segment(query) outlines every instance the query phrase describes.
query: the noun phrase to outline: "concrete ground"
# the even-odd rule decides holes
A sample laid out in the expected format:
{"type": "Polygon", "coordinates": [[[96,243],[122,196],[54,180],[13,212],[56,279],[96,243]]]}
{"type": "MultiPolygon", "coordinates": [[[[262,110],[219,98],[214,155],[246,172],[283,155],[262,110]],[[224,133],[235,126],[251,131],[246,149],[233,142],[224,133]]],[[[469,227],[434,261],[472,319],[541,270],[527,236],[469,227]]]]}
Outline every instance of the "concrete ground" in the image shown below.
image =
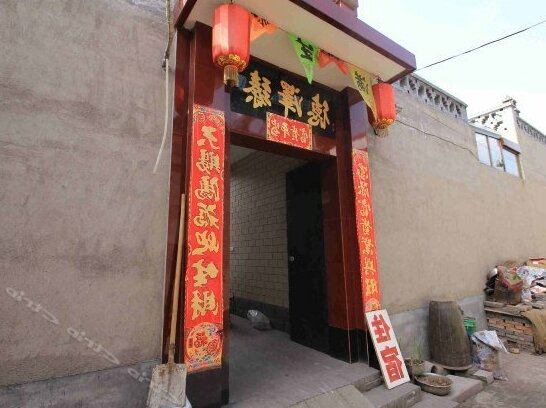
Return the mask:
{"type": "Polygon", "coordinates": [[[463,408],[542,408],[546,407],[546,355],[538,356],[525,353],[519,354],[505,354],[501,355],[501,365],[508,377],[508,381],[500,381],[496,380],[483,391],[460,405],[463,408]]]}
{"type": "Polygon", "coordinates": [[[309,398],[346,385],[354,383],[363,378],[376,375],[377,371],[362,363],[350,364],[335,359],[325,354],[292,342],[288,334],[277,330],[259,331],[252,328],[248,320],[232,315],[231,319],[230,346],[230,403],[228,407],[247,408],[278,408],[287,407],[309,398]]]}

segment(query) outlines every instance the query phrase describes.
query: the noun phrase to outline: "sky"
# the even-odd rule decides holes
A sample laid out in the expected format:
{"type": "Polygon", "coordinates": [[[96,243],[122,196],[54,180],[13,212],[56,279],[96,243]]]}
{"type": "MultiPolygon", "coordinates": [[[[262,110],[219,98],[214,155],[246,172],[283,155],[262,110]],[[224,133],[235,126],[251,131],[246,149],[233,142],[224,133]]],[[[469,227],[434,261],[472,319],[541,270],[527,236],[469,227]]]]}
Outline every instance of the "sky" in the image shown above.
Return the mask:
{"type": "MultiPolygon", "coordinates": [[[[415,54],[418,68],[485,43],[546,19],[546,0],[359,0],[359,18],[415,54]]],[[[453,60],[416,72],[422,77],[467,103],[469,117],[500,105],[507,94],[515,99],[522,118],[541,131],[546,134],[546,22],[528,31],[453,60]]]]}

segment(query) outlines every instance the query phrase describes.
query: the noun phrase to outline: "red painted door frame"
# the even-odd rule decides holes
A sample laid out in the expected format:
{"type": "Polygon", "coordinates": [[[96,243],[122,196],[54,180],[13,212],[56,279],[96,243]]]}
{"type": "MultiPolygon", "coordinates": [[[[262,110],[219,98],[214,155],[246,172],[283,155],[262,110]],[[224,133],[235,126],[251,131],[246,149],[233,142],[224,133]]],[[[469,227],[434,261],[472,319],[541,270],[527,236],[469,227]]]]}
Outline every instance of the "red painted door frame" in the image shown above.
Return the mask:
{"type": "MultiPolygon", "coordinates": [[[[352,148],[367,149],[366,133],[367,125],[366,108],[357,92],[349,88],[339,93],[339,102],[336,107],[336,139],[330,139],[314,135],[314,151],[308,151],[278,144],[265,140],[265,121],[229,111],[229,91],[224,87],[222,72],[212,64],[211,45],[212,41],[211,28],[198,22],[192,32],[179,28],[176,43],[175,87],[167,249],[166,263],[165,310],[163,350],[167,350],[170,316],[170,300],[172,296],[172,280],[175,266],[180,195],[188,190],[188,179],[190,160],[188,147],[191,140],[192,116],[188,114],[196,104],[224,111],[226,116],[226,133],[224,219],[224,248],[229,248],[230,180],[230,143],[309,160],[320,160],[323,164],[324,215],[327,271],[329,324],[333,329],[339,349],[331,353],[352,362],[363,357],[361,332],[365,329],[361,294],[351,162],[352,148]]],[[[217,407],[227,402],[229,394],[229,324],[224,325],[224,346],[221,368],[189,374],[187,388],[189,397],[195,407],[217,407]]],[[[229,322],[229,250],[224,250],[223,268],[224,272],[224,321],[229,322]]],[[[184,278],[182,280],[179,310],[177,361],[183,361],[183,354],[184,278]]]]}

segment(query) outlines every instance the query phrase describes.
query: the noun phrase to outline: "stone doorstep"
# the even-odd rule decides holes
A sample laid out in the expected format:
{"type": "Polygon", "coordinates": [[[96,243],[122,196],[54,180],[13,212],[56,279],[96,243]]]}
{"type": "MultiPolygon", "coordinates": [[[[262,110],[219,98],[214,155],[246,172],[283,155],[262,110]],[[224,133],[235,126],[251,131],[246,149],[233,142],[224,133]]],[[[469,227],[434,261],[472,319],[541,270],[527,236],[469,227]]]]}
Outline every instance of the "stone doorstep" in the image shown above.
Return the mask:
{"type": "Polygon", "coordinates": [[[463,402],[467,399],[477,394],[483,390],[484,386],[482,381],[475,379],[451,375],[446,376],[453,382],[451,391],[449,395],[444,397],[450,400],[455,401],[459,403],[463,402]]]}
{"type": "MultiPolygon", "coordinates": [[[[424,392],[422,394],[422,401],[414,405],[414,408],[453,408],[458,407],[460,403],[461,403],[482,391],[484,387],[482,381],[470,378],[451,375],[447,375],[453,382],[452,389],[449,395],[442,397],[424,392]]],[[[480,372],[478,370],[475,374],[480,372]]]]}
{"type": "Polygon", "coordinates": [[[460,403],[482,391],[485,385],[481,380],[451,375],[447,376],[453,381],[452,390],[448,396],[441,397],[420,391],[420,387],[412,383],[407,383],[389,390],[384,385],[380,385],[366,391],[367,388],[378,381],[382,382],[381,374],[375,373],[352,385],[345,386],[323,394],[316,396],[292,406],[294,408],[408,408],[412,407],[419,408],[456,408],[460,403]]]}
{"type": "MultiPolygon", "coordinates": [[[[419,387],[411,383],[407,383],[388,391],[385,386],[382,385],[362,394],[354,385],[345,386],[323,394],[308,399],[292,406],[292,408],[409,408],[413,406],[421,400],[421,391],[419,387]]],[[[453,405],[446,405],[445,408],[451,408],[453,405]]]]}
{"type": "Polygon", "coordinates": [[[484,384],[481,380],[451,375],[446,376],[453,382],[450,394],[444,397],[437,396],[427,393],[421,391],[419,386],[409,383],[403,385],[388,391],[385,386],[380,386],[375,388],[368,392],[362,394],[372,403],[375,408],[407,408],[411,407],[420,408],[452,408],[456,407],[461,403],[482,391],[484,388],[484,384]]]}
{"type": "Polygon", "coordinates": [[[354,385],[359,391],[363,393],[369,391],[374,388],[379,386],[383,383],[383,379],[380,371],[376,370],[374,373],[367,376],[366,377],[355,382],[354,385]]]}
{"type": "Polygon", "coordinates": [[[380,371],[375,369],[370,369],[370,371],[365,377],[358,380],[352,384],[338,388],[310,398],[300,402],[291,406],[291,408],[375,408],[362,394],[363,392],[376,387],[384,382],[380,371]]]}
{"type": "Polygon", "coordinates": [[[477,371],[470,375],[470,378],[476,379],[481,381],[486,385],[493,383],[494,379],[493,373],[488,371],[482,370],[477,370],[477,371]]]}
{"type": "Polygon", "coordinates": [[[389,390],[383,385],[375,388],[367,392],[363,393],[364,397],[376,408],[408,408],[413,406],[422,400],[422,393],[420,387],[411,383],[406,383],[389,390]]]}
{"type": "Polygon", "coordinates": [[[413,408],[456,408],[460,406],[459,402],[453,401],[446,397],[442,397],[427,393],[423,392],[422,395],[423,395],[422,400],[413,406],[413,408]]]}
{"type": "Polygon", "coordinates": [[[375,408],[362,394],[361,392],[357,390],[355,386],[351,385],[339,388],[301,402],[291,407],[292,408],[375,408]]]}

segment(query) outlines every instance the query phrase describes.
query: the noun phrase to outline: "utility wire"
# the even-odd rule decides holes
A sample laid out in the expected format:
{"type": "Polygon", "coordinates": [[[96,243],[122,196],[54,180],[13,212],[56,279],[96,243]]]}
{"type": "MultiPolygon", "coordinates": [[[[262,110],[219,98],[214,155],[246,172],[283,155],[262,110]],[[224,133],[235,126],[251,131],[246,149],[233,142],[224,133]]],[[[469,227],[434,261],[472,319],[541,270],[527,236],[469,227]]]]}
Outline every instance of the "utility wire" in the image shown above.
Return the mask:
{"type": "Polygon", "coordinates": [[[487,46],[501,41],[508,38],[524,32],[546,22],[546,18],[544,20],[520,30],[505,36],[489,42],[483,44],[477,47],[441,60],[425,66],[418,69],[415,72],[431,67],[458,57],[472,52],[487,46]]]}

